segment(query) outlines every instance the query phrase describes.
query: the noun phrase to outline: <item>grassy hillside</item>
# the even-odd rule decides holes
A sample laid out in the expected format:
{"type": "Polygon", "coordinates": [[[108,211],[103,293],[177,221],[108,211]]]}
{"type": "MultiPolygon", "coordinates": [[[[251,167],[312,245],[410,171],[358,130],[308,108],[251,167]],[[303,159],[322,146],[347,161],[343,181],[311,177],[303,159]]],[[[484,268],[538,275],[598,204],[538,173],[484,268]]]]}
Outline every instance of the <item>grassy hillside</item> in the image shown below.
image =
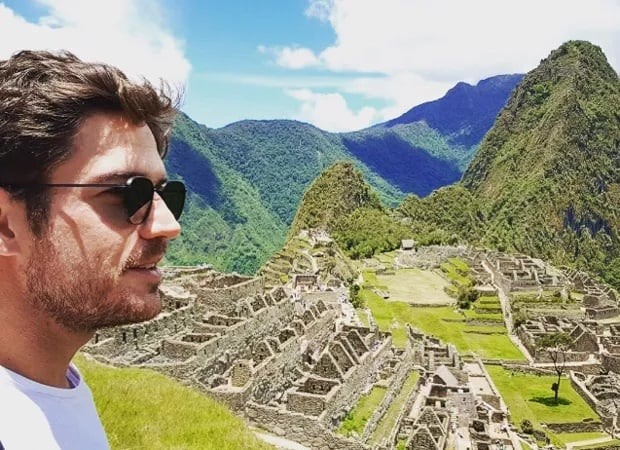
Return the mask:
{"type": "Polygon", "coordinates": [[[396,207],[408,192],[423,197],[435,189],[458,180],[479,141],[471,137],[490,126],[518,78],[501,76],[480,83],[476,86],[458,85],[442,99],[417,107],[398,119],[354,133],[328,133],[309,124],[288,120],[241,121],[216,130],[206,128],[181,113],[175,124],[167,166],[172,175],[186,180],[190,191],[187,210],[182,220],[184,228],[182,236],[172,246],[167,261],[172,264],[191,264],[210,263],[220,270],[251,274],[281,247],[304,193],[312,181],[324,170],[339,161],[349,161],[362,173],[385,207],[396,207]]]}
{"type": "Polygon", "coordinates": [[[154,450],[210,450],[272,449],[272,447],[258,440],[242,421],[234,416],[226,407],[191,389],[183,386],[165,376],[152,371],[140,369],[119,369],[105,366],[78,355],[76,363],[92,390],[96,405],[113,450],[145,449],[154,450]]]}
{"type": "Polygon", "coordinates": [[[338,135],[325,132],[309,124],[287,120],[272,120],[268,121],[241,121],[207,133],[212,142],[215,155],[240,174],[257,190],[264,205],[282,221],[287,224],[291,223],[302,195],[307,186],[325,169],[338,161],[349,160],[363,173],[385,204],[396,205],[402,198],[402,193],[391,183],[373,173],[364,163],[352,156],[341,143],[338,135]]]}
{"type": "Polygon", "coordinates": [[[409,196],[398,210],[411,225],[421,242],[454,242],[459,240],[509,251],[521,252],[552,261],[557,264],[575,265],[596,273],[615,286],[620,287],[620,116],[617,107],[620,103],[620,81],[599,48],[587,42],[570,41],[554,51],[535,69],[526,75],[480,146],[479,150],[466,171],[460,184],[438,190],[425,199],[409,196]]]}
{"type": "Polygon", "coordinates": [[[412,192],[422,196],[427,195],[435,189],[458,181],[465,167],[459,167],[460,163],[468,158],[468,151],[463,147],[449,144],[446,138],[422,121],[410,124],[402,124],[389,128],[378,126],[355,132],[342,134],[341,138],[348,151],[367,165],[374,171],[404,192],[412,192]]]}
{"type": "Polygon", "coordinates": [[[166,164],[171,177],[180,178],[186,182],[190,193],[188,203],[181,221],[183,228],[181,236],[173,242],[167,257],[169,263],[194,265],[204,263],[211,263],[219,270],[252,273],[283,244],[287,226],[266,207],[259,193],[250,183],[218,157],[205,127],[200,126],[184,115],[180,115],[177,119],[166,164]]]}
{"type": "Polygon", "coordinates": [[[611,279],[620,274],[620,116],[620,81],[599,47],[580,41],[570,41],[555,50],[538,67],[526,75],[493,128],[484,139],[476,156],[464,174],[463,184],[479,202],[487,219],[481,241],[490,245],[523,252],[562,263],[574,263],[591,269],[611,279]]]}
{"type": "Polygon", "coordinates": [[[352,258],[367,257],[377,252],[394,250],[408,234],[407,228],[394,220],[380,202],[377,195],[365,181],[361,173],[349,162],[335,164],[323,172],[309,187],[304,195],[292,226],[290,236],[295,236],[303,229],[321,229],[329,232],[344,251],[352,258]]]}

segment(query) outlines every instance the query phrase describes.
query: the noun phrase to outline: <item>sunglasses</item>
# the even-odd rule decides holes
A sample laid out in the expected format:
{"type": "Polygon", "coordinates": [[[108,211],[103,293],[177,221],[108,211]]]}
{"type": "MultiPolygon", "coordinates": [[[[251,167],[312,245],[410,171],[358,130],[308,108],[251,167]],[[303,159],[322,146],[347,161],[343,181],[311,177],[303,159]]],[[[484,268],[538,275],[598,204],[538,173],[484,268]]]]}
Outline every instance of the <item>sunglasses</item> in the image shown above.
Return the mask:
{"type": "Polygon", "coordinates": [[[155,192],[157,192],[173,215],[178,220],[182,213],[186,196],[186,188],[183,182],[179,181],[168,181],[158,186],[154,186],[150,179],[142,176],[135,176],[128,179],[125,184],[18,184],[10,183],[0,186],[13,187],[30,187],[34,186],[53,187],[110,187],[122,194],[124,207],[126,212],[128,221],[132,224],[137,225],[143,223],[150,213],[152,206],[155,192]]]}

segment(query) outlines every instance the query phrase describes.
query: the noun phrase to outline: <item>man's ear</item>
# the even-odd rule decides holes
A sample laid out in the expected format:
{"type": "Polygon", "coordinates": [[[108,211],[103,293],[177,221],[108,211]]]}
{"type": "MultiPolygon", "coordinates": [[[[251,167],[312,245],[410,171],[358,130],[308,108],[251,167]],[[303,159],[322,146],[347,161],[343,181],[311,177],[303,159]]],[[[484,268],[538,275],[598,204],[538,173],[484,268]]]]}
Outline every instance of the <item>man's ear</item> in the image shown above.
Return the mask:
{"type": "Polygon", "coordinates": [[[19,252],[20,248],[16,234],[15,228],[19,222],[17,204],[6,190],[0,188],[0,256],[13,256],[19,252]]]}

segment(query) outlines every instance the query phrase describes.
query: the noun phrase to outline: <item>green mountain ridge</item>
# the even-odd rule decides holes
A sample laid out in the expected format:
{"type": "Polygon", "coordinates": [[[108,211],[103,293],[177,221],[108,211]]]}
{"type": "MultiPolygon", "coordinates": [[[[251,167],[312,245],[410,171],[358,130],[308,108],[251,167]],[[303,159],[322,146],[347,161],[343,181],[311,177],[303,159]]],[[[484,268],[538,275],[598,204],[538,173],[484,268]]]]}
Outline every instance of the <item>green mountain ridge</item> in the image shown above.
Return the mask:
{"type": "Polygon", "coordinates": [[[407,198],[398,211],[411,222],[414,229],[424,235],[433,230],[441,240],[453,235],[469,242],[543,258],[558,264],[576,265],[594,272],[616,286],[620,286],[620,114],[620,85],[617,74],[609,65],[600,48],[583,41],[570,41],[555,50],[535,69],[526,75],[486,136],[459,184],[441,189],[424,199],[407,198]]]}
{"type": "Polygon", "coordinates": [[[171,174],[186,181],[190,192],[187,208],[182,220],[184,230],[181,237],[171,245],[167,263],[183,265],[209,263],[219,270],[252,274],[282,246],[304,192],[313,180],[324,170],[339,161],[352,161],[376,191],[384,206],[394,207],[401,203],[406,193],[412,192],[423,196],[440,187],[458,181],[476,147],[454,143],[455,136],[465,136],[468,141],[472,141],[472,130],[479,134],[482,126],[491,122],[520,76],[497,76],[472,86],[461,83],[441,99],[414,108],[405,114],[416,119],[412,123],[401,117],[393,123],[380,124],[367,129],[349,133],[330,133],[305,123],[288,120],[248,120],[234,123],[220,129],[211,129],[197,123],[184,114],[180,114],[175,124],[167,166],[171,174]],[[441,124],[442,110],[450,119],[449,123],[441,124]],[[424,119],[424,111],[428,111],[430,127],[424,119]],[[445,136],[434,127],[445,129],[445,136]]]}
{"type": "Polygon", "coordinates": [[[395,249],[409,233],[407,228],[395,220],[381,203],[370,185],[366,183],[362,173],[349,162],[339,162],[327,169],[313,181],[305,193],[291,228],[289,238],[294,238],[303,229],[317,229],[329,233],[346,253],[353,258],[368,257],[376,253],[395,249]]]}
{"type": "Polygon", "coordinates": [[[526,76],[482,143],[476,156],[463,176],[463,184],[484,206],[487,219],[486,231],[482,236],[482,242],[528,253],[562,263],[574,262],[602,274],[607,267],[620,264],[620,198],[617,194],[620,187],[620,80],[599,47],[583,41],[570,41],[555,50],[538,67],[526,76]]]}
{"type": "Polygon", "coordinates": [[[208,138],[208,129],[200,126],[184,115],[179,115],[176,122],[169,156],[165,162],[172,177],[184,179],[190,193],[182,220],[183,234],[171,244],[167,257],[169,263],[190,265],[208,262],[223,270],[245,273],[256,270],[262,262],[282,246],[287,227],[281,220],[265,207],[258,191],[218,156],[213,144],[208,138]]]}

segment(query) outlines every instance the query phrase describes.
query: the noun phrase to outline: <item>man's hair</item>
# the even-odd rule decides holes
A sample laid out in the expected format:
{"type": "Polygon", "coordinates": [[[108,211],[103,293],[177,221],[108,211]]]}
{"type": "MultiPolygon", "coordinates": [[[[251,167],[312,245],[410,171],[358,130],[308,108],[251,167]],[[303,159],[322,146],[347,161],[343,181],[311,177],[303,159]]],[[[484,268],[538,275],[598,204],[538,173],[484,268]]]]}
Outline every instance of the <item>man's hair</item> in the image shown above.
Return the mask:
{"type": "Polygon", "coordinates": [[[179,100],[164,81],[158,89],[144,79],[141,83],[130,81],[124,73],[117,68],[106,64],[84,62],[68,51],[53,53],[45,51],[20,51],[7,60],[0,62],[0,182],[14,197],[25,202],[28,220],[34,234],[40,236],[49,217],[50,198],[48,190],[40,185],[49,181],[50,174],[57,166],[71,156],[73,140],[85,120],[94,113],[117,113],[130,122],[136,125],[146,124],[154,136],[159,154],[164,157],[167,151],[169,135],[179,100]],[[39,185],[27,188],[7,185],[12,183],[39,185]]]}

